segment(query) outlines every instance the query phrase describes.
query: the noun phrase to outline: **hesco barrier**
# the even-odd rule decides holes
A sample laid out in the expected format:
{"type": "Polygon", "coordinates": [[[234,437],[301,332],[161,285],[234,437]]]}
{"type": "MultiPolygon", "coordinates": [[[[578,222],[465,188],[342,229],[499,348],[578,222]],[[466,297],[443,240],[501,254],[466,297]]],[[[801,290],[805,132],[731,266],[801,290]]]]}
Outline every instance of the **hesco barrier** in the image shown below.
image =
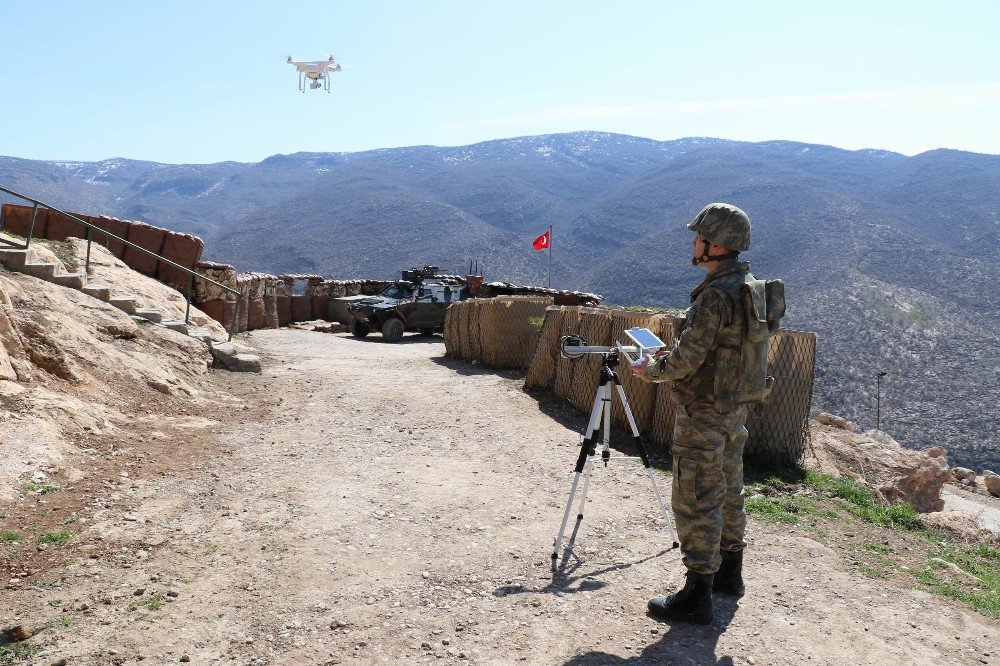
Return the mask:
{"type": "MultiPolygon", "coordinates": [[[[572,389],[573,367],[573,361],[560,356],[558,350],[558,337],[556,343],[557,347],[555,351],[557,358],[555,376],[553,386],[553,393],[559,398],[568,398],[572,389]]],[[[560,326],[560,337],[579,333],[581,318],[580,307],[570,307],[565,309],[560,326]]]]}
{"type": "Polygon", "coordinates": [[[264,328],[266,320],[265,307],[263,298],[256,298],[249,301],[247,305],[248,317],[247,330],[254,330],[264,328]]]}
{"type": "MultiPolygon", "coordinates": [[[[163,245],[167,230],[140,223],[132,223],[129,227],[127,240],[139,246],[156,254],[162,254],[163,245]]],[[[155,257],[146,254],[132,247],[126,246],[123,260],[130,268],[148,276],[156,277],[159,267],[159,260],[155,257]]]]}
{"type": "Polygon", "coordinates": [[[499,297],[490,299],[470,299],[452,304],[445,313],[444,332],[446,352],[449,356],[479,361],[488,366],[500,368],[527,368],[536,348],[539,332],[539,324],[545,317],[546,309],[553,301],[548,297],[499,297]]]}
{"type": "Polygon", "coordinates": [[[469,323],[471,306],[467,303],[458,307],[458,304],[454,304],[447,309],[446,315],[451,314],[456,317],[456,333],[458,344],[458,358],[471,359],[469,323]]]}
{"type": "Polygon", "coordinates": [[[562,306],[550,306],[546,310],[538,341],[531,359],[525,381],[525,389],[550,389],[554,381],[558,357],[558,343],[564,311],[562,306]]]}
{"type": "MultiPolygon", "coordinates": [[[[558,342],[562,335],[579,334],[590,345],[606,345],[622,338],[624,329],[638,326],[649,328],[671,347],[674,342],[674,328],[682,322],[679,318],[666,314],[653,315],[624,311],[577,307],[549,308],[547,312],[536,349],[526,375],[525,388],[551,390],[558,397],[567,399],[581,412],[590,413],[599,377],[599,361],[597,355],[572,361],[559,357],[558,342]]],[[[775,385],[767,405],[748,418],[749,438],[745,452],[748,458],[775,464],[792,464],[800,459],[809,441],[808,419],[813,389],[816,334],[783,329],[771,340],[769,352],[769,373],[775,377],[775,385]]],[[[619,373],[640,432],[653,444],[668,450],[672,440],[675,406],[671,398],[669,383],[646,384],[637,380],[627,368],[619,367],[619,373]]],[[[616,404],[613,413],[614,423],[627,428],[623,410],[616,404]]]]}
{"type": "MultiPolygon", "coordinates": [[[[55,212],[56,211],[49,211],[44,236],[46,239],[56,241],[63,241],[70,237],[85,238],[87,228],[83,225],[69,217],[55,212]]],[[[86,216],[82,216],[82,220],[90,221],[86,216]]],[[[30,208],[28,215],[30,221],[30,208]]]]}
{"type": "Polygon", "coordinates": [[[456,332],[456,317],[450,309],[445,311],[443,330],[443,334],[445,346],[445,351],[446,355],[454,358],[458,358],[458,348],[456,332]]]}
{"type": "Polygon", "coordinates": [[[483,301],[478,305],[480,338],[482,342],[482,355],[480,359],[487,366],[499,368],[527,368],[538,342],[540,328],[547,308],[553,302],[551,297],[498,297],[487,301],[483,301]]]}
{"type": "Polygon", "coordinates": [[[479,325],[483,302],[485,302],[478,299],[469,301],[468,335],[469,339],[469,359],[482,361],[482,332],[479,325]]]}
{"type": "MultiPolygon", "coordinates": [[[[26,237],[31,229],[32,207],[10,204],[3,204],[0,216],[0,226],[2,230],[15,235],[26,237]]],[[[35,217],[33,232],[33,238],[45,238],[46,224],[48,212],[47,208],[39,208],[35,217]]]]}
{"type": "MultiPolygon", "coordinates": [[[[601,355],[589,354],[572,362],[573,370],[571,387],[568,398],[577,410],[586,413],[591,411],[600,379],[601,355]]],[[[579,334],[588,345],[609,345],[611,332],[611,315],[609,311],[596,308],[581,308],[579,334]]]]}
{"type": "MultiPolygon", "coordinates": [[[[204,247],[203,241],[197,237],[173,232],[140,222],[121,220],[104,216],[97,217],[76,213],[70,213],[96,227],[116,235],[188,268],[195,268],[204,247]]],[[[166,264],[160,265],[157,259],[109,238],[99,232],[92,232],[91,237],[93,241],[105,247],[132,269],[170,284],[184,291],[188,283],[188,276],[166,264]]],[[[34,238],[62,241],[70,237],[87,238],[87,228],[75,220],[45,208],[38,207],[33,233],[34,238]]],[[[0,209],[0,229],[25,237],[29,231],[33,207],[13,204],[4,204],[0,209]]]]}
{"type": "MultiPolygon", "coordinates": [[[[669,450],[673,434],[675,405],[670,395],[671,391],[671,383],[656,383],[654,403],[652,419],[648,433],[650,440],[664,450],[669,450]]],[[[673,346],[675,338],[674,331],[680,320],[672,315],[657,315],[649,327],[669,348],[673,346]]]]}
{"type": "MultiPolygon", "coordinates": [[[[161,255],[189,269],[194,269],[204,249],[204,242],[200,238],[190,235],[173,232],[169,232],[165,235],[161,255]]],[[[189,279],[188,275],[168,264],[161,263],[157,275],[158,279],[173,286],[183,292],[187,290],[189,279]]]]}
{"type": "MultiPolygon", "coordinates": [[[[639,380],[626,367],[619,368],[623,387],[628,398],[635,421],[641,433],[648,433],[653,417],[657,388],[655,384],[639,380]]],[[[630,341],[623,331],[633,328],[647,328],[658,333],[659,322],[655,321],[652,313],[623,310],[611,310],[611,322],[610,345],[618,341],[628,345],[630,341]]],[[[623,405],[620,401],[614,401],[612,408],[612,422],[622,428],[629,428],[623,405]]]]}
{"type": "Polygon", "coordinates": [[[815,356],[817,337],[815,333],[783,329],[770,341],[769,356],[769,374],[775,377],[775,383],[768,401],[758,418],[751,417],[748,421],[749,438],[745,454],[756,460],[776,464],[791,464],[800,460],[809,442],[808,420],[814,384],[815,356]]]}
{"type": "MultiPolygon", "coordinates": [[[[100,216],[95,225],[119,237],[127,240],[127,236],[131,222],[112,217],[100,216]]],[[[126,245],[120,241],[114,240],[100,234],[96,234],[98,242],[102,243],[117,259],[122,259],[125,253],[126,245]]]]}

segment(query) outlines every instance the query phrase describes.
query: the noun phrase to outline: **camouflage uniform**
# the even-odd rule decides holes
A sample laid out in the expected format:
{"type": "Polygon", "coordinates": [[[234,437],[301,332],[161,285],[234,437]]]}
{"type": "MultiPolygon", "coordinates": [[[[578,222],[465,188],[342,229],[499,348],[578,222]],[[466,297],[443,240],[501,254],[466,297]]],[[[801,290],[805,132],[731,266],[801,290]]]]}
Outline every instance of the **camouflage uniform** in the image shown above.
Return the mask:
{"type": "MultiPolygon", "coordinates": [[[[737,381],[743,366],[756,366],[761,348],[747,344],[747,312],[742,295],[743,286],[749,275],[749,263],[729,259],[715,269],[692,293],[692,305],[677,341],[671,352],[656,359],[647,368],[647,377],[652,381],[673,381],[672,396],[676,404],[672,452],[674,456],[673,467],[672,502],[685,565],[692,572],[710,575],[719,569],[721,558],[720,549],[734,552],[744,549],[745,516],[742,455],[748,432],[744,426],[748,411],[747,387],[764,381],[764,372],[753,373],[742,382],[737,381]]],[[[763,347],[764,364],[766,360],[766,342],[763,347]]]]}

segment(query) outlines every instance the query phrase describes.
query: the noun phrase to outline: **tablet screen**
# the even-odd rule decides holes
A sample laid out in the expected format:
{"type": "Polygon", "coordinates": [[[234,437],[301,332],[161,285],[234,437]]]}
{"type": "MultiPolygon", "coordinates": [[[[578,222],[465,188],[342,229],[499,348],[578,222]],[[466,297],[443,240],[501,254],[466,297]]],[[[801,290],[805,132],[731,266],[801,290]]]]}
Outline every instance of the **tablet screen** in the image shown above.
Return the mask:
{"type": "Polygon", "coordinates": [[[635,341],[637,345],[645,349],[663,348],[666,344],[648,329],[642,328],[635,328],[624,331],[631,339],[635,341]]]}

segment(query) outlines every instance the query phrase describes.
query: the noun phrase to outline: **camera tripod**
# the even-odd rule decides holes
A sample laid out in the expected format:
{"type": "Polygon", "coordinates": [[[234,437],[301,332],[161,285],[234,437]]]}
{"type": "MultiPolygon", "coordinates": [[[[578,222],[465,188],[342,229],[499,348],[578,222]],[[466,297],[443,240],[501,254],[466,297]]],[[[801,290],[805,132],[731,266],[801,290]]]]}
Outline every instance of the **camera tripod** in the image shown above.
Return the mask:
{"type": "Polygon", "coordinates": [[[597,432],[601,430],[601,459],[606,466],[612,459],[640,459],[646,470],[673,542],[672,548],[680,547],[668,509],[663,502],[642,438],[639,433],[619,375],[614,369],[620,361],[620,352],[614,348],[577,347],[577,355],[584,353],[601,353],[602,358],[601,375],[587,429],[576,464],[568,501],[551,557],[556,562],[560,550],[574,502],[581,475],[584,480],[577,522],[582,521],[591,476],[597,452],[597,432]],[[617,391],[629,423],[639,456],[611,456],[609,446],[610,440],[613,388],[617,391]]]}

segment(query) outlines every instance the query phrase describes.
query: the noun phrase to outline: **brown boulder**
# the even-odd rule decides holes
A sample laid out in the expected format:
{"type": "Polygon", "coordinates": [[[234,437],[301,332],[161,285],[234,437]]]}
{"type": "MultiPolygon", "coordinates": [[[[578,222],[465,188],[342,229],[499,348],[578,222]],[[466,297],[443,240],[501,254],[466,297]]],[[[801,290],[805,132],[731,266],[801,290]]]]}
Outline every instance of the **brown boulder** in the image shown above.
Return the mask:
{"type": "Polygon", "coordinates": [[[824,412],[818,416],[817,421],[822,424],[836,427],[844,430],[854,432],[854,424],[841,417],[824,412]]]}
{"type": "Polygon", "coordinates": [[[855,478],[876,490],[886,501],[907,503],[921,513],[942,511],[944,504],[940,496],[942,485],[952,478],[949,473],[944,448],[934,447],[925,451],[914,451],[906,449],[882,431],[869,431],[863,434],[854,433],[832,426],[817,425],[813,432],[813,445],[822,471],[855,478]]]}
{"type": "Polygon", "coordinates": [[[985,488],[989,494],[995,497],[1000,497],[1000,476],[990,470],[983,470],[983,480],[985,488]]]}

